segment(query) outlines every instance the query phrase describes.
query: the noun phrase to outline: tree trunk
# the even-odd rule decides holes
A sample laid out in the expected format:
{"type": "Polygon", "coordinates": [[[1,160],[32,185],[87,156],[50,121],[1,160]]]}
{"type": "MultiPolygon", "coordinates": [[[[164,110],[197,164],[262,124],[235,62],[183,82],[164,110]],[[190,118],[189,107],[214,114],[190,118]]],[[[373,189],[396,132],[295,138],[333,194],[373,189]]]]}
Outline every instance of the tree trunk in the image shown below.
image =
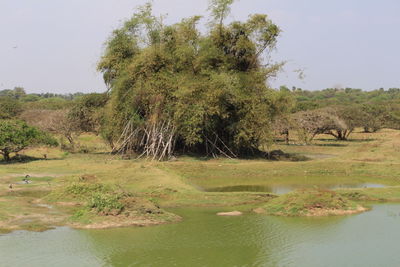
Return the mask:
{"type": "Polygon", "coordinates": [[[288,146],[290,140],[289,137],[289,131],[286,131],[285,134],[285,141],[288,146]]]}
{"type": "Polygon", "coordinates": [[[342,140],[343,141],[347,140],[346,133],[346,131],[336,130],[336,135],[335,132],[331,131],[325,133],[333,136],[338,140],[342,140]]]}
{"type": "Polygon", "coordinates": [[[349,129],[351,130],[346,130],[344,136],[346,140],[348,139],[350,135],[353,131],[355,129],[349,129]]]}
{"type": "Polygon", "coordinates": [[[338,140],[340,140],[345,141],[346,139],[346,135],[345,131],[343,131],[339,130],[338,133],[338,140]]]}
{"type": "Polygon", "coordinates": [[[65,134],[65,136],[69,142],[71,146],[71,149],[74,150],[75,148],[75,144],[72,134],[65,134]]]}
{"type": "Polygon", "coordinates": [[[8,152],[3,152],[3,156],[5,161],[7,162],[10,161],[10,153],[8,152]]]}

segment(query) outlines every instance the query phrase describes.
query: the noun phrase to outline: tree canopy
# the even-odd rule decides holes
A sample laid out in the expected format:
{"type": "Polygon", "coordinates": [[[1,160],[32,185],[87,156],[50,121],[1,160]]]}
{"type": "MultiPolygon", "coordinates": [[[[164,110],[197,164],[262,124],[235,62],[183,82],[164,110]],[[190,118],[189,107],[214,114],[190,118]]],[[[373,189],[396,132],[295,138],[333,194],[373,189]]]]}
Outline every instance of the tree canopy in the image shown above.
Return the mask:
{"type": "Polygon", "coordinates": [[[41,131],[34,127],[28,126],[25,122],[16,120],[0,120],[0,154],[2,154],[6,162],[10,160],[10,153],[18,152],[29,146],[41,144],[52,145],[57,145],[57,141],[51,137],[47,134],[41,131]]]}
{"type": "Polygon", "coordinates": [[[18,100],[13,98],[9,96],[5,96],[1,97],[0,95],[0,119],[10,119],[15,117],[21,113],[22,111],[22,106],[18,100]]]}
{"type": "Polygon", "coordinates": [[[170,156],[175,151],[181,150],[233,157],[250,153],[257,153],[260,145],[265,144],[271,137],[271,123],[280,110],[279,104],[281,100],[276,91],[268,88],[268,79],[276,75],[282,66],[268,61],[266,54],[274,48],[280,29],[264,15],[258,14],[250,16],[246,22],[236,21],[229,24],[223,24],[232,0],[213,0],[210,7],[212,18],[209,31],[203,34],[197,28],[201,16],[184,19],[179,23],[171,25],[164,25],[161,19],[152,15],[151,4],[144,5],[121,28],[114,31],[107,43],[105,52],[98,66],[110,91],[110,100],[106,108],[107,112],[104,126],[106,138],[118,143],[116,151],[127,152],[134,152],[159,159],[170,156]]]}
{"type": "Polygon", "coordinates": [[[357,127],[363,128],[365,132],[375,132],[384,127],[396,129],[400,129],[400,88],[391,88],[387,90],[381,89],[370,91],[363,91],[360,89],[347,88],[343,89],[336,89],[332,88],[316,91],[308,91],[293,87],[292,94],[296,101],[296,106],[293,111],[300,111],[325,109],[325,112],[338,117],[345,122],[348,127],[344,132],[334,134],[339,139],[347,139],[351,132],[357,127]]]}

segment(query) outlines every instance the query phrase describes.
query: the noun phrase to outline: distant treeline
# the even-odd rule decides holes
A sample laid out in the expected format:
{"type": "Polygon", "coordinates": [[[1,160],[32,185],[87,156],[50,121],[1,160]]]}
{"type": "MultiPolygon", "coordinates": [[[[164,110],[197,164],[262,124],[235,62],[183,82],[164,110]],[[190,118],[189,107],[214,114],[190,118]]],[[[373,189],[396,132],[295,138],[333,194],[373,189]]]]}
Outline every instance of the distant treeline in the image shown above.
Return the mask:
{"type": "Polygon", "coordinates": [[[54,98],[58,98],[68,100],[72,100],[83,95],[85,94],[81,92],[74,93],[72,95],[71,93],[67,94],[62,94],[48,93],[50,92],[44,93],[32,93],[28,94],[26,93],[24,88],[22,87],[16,87],[13,89],[8,89],[0,90],[0,97],[9,97],[19,99],[23,102],[31,102],[38,101],[42,99],[54,98]]]}
{"type": "Polygon", "coordinates": [[[340,105],[369,104],[396,103],[400,100],[400,88],[390,88],[386,90],[382,88],[370,91],[365,91],[361,89],[347,88],[344,89],[330,88],[314,91],[303,90],[303,89],[294,87],[290,90],[285,86],[281,86],[279,90],[286,91],[291,91],[296,99],[296,111],[306,110],[327,107],[325,106],[340,105]]]}
{"type": "Polygon", "coordinates": [[[23,110],[30,109],[54,109],[52,110],[62,109],[70,107],[73,101],[81,97],[86,94],[80,92],[71,94],[40,93],[27,93],[23,87],[16,87],[13,89],[6,89],[0,91],[0,118],[4,118],[12,116],[23,110]]]}
{"type": "Polygon", "coordinates": [[[286,141],[289,142],[289,132],[296,132],[305,143],[310,143],[317,134],[326,134],[331,135],[340,140],[346,140],[356,128],[361,128],[365,132],[375,132],[383,128],[400,129],[400,88],[391,88],[387,90],[382,88],[370,91],[364,91],[360,89],[347,88],[343,89],[329,88],[323,90],[309,91],[294,87],[290,89],[285,86],[281,86],[279,90],[282,93],[286,93],[292,99],[294,104],[288,113],[284,114],[274,121],[274,128],[277,133],[286,135],[286,141]]]}
{"type": "MultiPolygon", "coordinates": [[[[294,98],[296,102],[295,106],[292,111],[303,111],[337,105],[371,104],[398,103],[400,104],[400,88],[391,88],[387,89],[382,88],[370,91],[366,91],[361,89],[349,88],[340,89],[336,88],[329,88],[315,91],[305,90],[301,88],[293,87],[290,90],[287,86],[282,86],[278,89],[282,92],[289,92],[294,98]]],[[[65,105],[66,108],[70,105],[69,101],[77,99],[87,94],[80,92],[64,94],[49,93],[26,93],[24,87],[16,87],[13,89],[8,89],[0,90],[0,99],[12,99],[19,100],[20,103],[33,102],[43,102],[43,108],[49,109],[49,106],[55,105],[61,107],[65,105]]]]}

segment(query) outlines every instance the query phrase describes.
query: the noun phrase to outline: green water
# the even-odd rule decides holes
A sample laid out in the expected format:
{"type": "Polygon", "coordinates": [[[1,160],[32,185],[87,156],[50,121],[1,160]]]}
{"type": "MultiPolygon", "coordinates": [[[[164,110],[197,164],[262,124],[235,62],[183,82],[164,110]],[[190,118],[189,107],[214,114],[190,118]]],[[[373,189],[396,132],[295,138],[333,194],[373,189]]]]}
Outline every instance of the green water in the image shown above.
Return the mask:
{"type": "Polygon", "coordinates": [[[344,183],[342,184],[328,184],[316,185],[286,184],[282,185],[282,184],[255,185],[238,185],[208,188],[204,188],[204,191],[211,192],[267,192],[277,194],[285,194],[293,191],[297,189],[312,188],[316,187],[326,189],[330,189],[332,190],[344,188],[381,188],[385,187],[385,185],[373,183],[344,183]]]}
{"type": "Polygon", "coordinates": [[[184,221],[180,223],[153,227],[104,230],[74,230],[67,228],[60,228],[41,233],[20,231],[0,236],[0,266],[174,266],[324,266],[400,266],[400,204],[384,204],[374,206],[372,211],[363,214],[341,217],[313,218],[287,218],[250,214],[239,217],[217,217],[214,212],[227,210],[205,209],[181,209],[173,211],[184,216],[184,221]]]}

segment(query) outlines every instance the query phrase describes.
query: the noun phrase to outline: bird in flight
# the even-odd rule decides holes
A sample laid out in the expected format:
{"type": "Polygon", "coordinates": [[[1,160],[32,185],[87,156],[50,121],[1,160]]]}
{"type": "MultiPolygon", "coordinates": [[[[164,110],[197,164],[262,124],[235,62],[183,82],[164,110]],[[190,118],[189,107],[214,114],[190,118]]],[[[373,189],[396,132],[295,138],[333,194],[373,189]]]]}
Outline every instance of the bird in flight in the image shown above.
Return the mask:
{"type": "Polygon", "coordinates": [[[18,47],[19,46],[14,46],[13,49],[17,49],[18,47]]]}

